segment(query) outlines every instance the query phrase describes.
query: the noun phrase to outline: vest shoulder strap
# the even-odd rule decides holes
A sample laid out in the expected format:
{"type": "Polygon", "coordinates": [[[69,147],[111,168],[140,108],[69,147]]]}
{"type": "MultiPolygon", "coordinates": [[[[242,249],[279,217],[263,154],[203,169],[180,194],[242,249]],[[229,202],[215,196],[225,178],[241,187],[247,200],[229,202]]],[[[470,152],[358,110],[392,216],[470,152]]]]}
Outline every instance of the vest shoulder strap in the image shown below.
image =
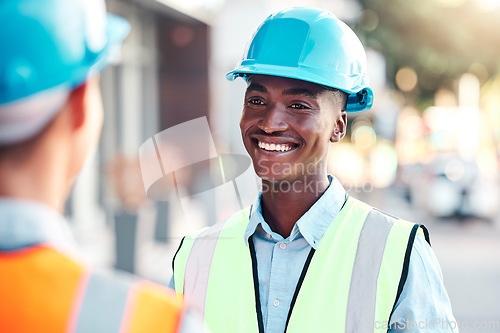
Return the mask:
{"type": "Polygon", "coordinates": [[[356,199],[350,197],[341,211],[323,237],[313,258],[295,305],[287,332],[322,331],[326,325],[334,331],[357,332],[374,332],[374,324],[379,321],[388,321],[398,296],[398,291],[405,283],[404,273],[407,269],[406,256],[411,249],[418,225],[397,218],[380,211],[356,199]],[[306,322],[301,320],[304,316],[311,319],[306,322]]]}

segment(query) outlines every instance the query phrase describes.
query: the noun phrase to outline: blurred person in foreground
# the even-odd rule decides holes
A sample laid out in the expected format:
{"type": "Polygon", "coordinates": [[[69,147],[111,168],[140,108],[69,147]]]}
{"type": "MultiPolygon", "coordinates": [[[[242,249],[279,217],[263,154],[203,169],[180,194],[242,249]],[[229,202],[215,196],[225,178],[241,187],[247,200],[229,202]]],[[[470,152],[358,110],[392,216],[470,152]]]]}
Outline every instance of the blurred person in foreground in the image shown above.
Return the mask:
{"type": "Polygon", "coordinates": [[[170,285],[190,299],[214,332],[354,332],[359,333],[408,331],[457,332],[456,326],[438,262],[430,247],[427,230],[422,226],[390,216],[350,196],[335,177],[327,172],[329,144],[339,142],[346,134],[347,112],[367,111],[372,105],[373,93],[367,82],[365,53],[362,44],[351,29],[328,11],[310,8],[291,8],[269,16],[258,28],[248,45],[243,59],[227,77],[231,80],[241,76],[248,82],[240,125],[245,148],[251,157],[256,174],[262,179],[262,189],[253,205],[199,233],[184,238],[174,259],[174,274],[170,285]]]}
{"type": "Polygon", "coordinates": [[[98,74],[107,64],[110,55],[128,33],[130,25],[121,18],[106,14],[104,0],[2,0],[0,4],[0,263],[0,332],[158,332],[199,331],[188,327],[195,325],[185,312],[183,302],[168,288],[124,274],[94,272],[84,262],[77,249],[65,220],[61,215],[63,204],[73,182],[89,153],[96,148],[101,128],[103,113],[98,74]]]}

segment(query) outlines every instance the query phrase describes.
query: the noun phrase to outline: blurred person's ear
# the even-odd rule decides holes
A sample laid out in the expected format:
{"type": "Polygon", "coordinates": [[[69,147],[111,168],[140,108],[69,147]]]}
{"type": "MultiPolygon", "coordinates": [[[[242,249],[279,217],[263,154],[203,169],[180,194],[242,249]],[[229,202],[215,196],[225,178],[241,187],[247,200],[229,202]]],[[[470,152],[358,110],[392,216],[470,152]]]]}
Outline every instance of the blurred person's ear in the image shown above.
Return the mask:
{"type": "Polygon", "coordinates": [[[72,176],[76,175],[80,170],[88,155],[97,147],[103,120],[103,111],[102,100],[99,83],[99,77],[93,77],[72,90],[70,94],[64,110],[66,114],[66,127],[69,132],[69,138],[71,142],[72,166],[70,171],[72,176]]]}
{"type": "Polygon", "coordinates": [[[102,102],[99,84],[99,77],[94,77],[83,83],[72,90],[69,96],[67,105],[70,110],[71,128],[78,131],[87,126],[96,126],[100,128],[100,124],[102,121],[102,102]]]}
{"type": "Polygon", "coordinates": [[[85,100],[88,88],[88,81],[83,83],[72,90],[69,96],[67,104],[68,110],[70,113],[70,121],[71,129],[78,129],[84,126],[85,122],[85,100]]]}

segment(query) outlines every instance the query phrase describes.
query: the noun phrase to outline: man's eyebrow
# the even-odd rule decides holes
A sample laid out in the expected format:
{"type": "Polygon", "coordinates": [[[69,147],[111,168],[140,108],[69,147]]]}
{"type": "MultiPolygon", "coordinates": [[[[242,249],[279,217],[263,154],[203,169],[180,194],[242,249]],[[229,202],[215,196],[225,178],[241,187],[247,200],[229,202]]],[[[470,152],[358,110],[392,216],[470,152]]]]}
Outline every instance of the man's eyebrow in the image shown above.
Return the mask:
{"type": "Polygon", "coordinates": [[[308,89],[302,88],[291,88],[283,90],[282,94],[285,95],[305,95],[312,98],[316,100],[318,96],[308,89]]]}
{"type": "Polygon", "coordinates": [[[259,91],[257,92],[267,93],[267,89],[263,86],[259,84],[255,83],[251,83],[247,88],[246,91],[247,93],[251,91],[259,91]]]}

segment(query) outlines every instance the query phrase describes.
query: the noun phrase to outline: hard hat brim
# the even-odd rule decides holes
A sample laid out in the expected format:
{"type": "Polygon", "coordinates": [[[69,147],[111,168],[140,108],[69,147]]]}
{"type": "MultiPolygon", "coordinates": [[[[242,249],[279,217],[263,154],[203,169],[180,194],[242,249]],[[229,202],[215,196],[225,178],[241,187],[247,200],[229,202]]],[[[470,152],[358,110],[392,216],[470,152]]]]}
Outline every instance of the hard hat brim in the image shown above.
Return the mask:
{"type": "Polygon", "coordinates": [[[108,46],[112,46],[120,44],[123,41],[130,31],[130,25],[128,21],[121,17],[113,14],[107,13],[107,21],[106,32],[108,39],[108,46]]]}
{"type": "Polygon", "coordinates": [[[131,28],[129,22],[123,18],[119,16],[113,14],[107,13],[106,30],[106,35],[107,41],[106,45],[99,53],[96,58],[95,63],[91,65],[92,69],[88,72],[91,74],[101,72],[109,63],[114,53],[121,45],[123,41],[129,33],[131,28]]]}

